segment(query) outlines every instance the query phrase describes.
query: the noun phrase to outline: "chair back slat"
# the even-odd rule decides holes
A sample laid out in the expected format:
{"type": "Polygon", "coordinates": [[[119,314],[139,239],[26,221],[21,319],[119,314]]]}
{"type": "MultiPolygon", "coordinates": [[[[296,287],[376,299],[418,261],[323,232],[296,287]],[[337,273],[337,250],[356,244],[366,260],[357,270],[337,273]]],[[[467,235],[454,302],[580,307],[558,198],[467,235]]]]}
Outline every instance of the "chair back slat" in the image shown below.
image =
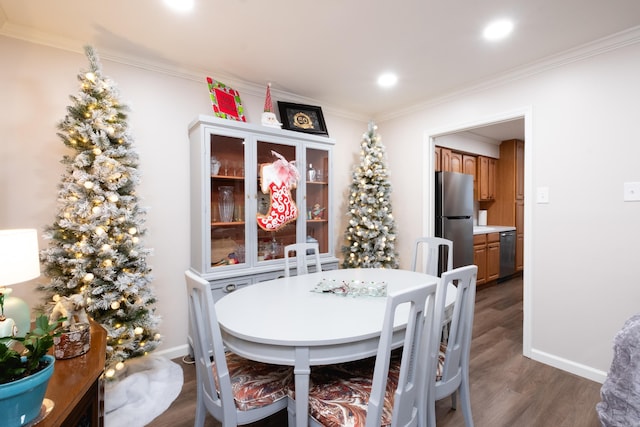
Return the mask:
{"type": "MultiPolygon", "coordinates": [[[[193,345],[196,369],[197,383],[203,393],[204,404],[214,417],[232,422],[236,419],[236,410],[221,332],[218,323],[209,283],[189,270],[185,274],[188,295],[191,341],[193,345]],[[215,369],[212,368],[215,362],[215,369]]],[[[197,398],[201,398],[200,392],[197,398]]]]}
{"type": "MultiPolygon", "coordinates": [[[[425,401],[427,405],[427,420],[425,425],[435,425],[435,402],[448,396],[452,397],[452,407],[456,408],[456,394],[459,392],[466,427],[473,427],[473,423],[469,385],[469,365],[471,341],[475,303],[477,272],[479,268],[475,265],[469,265],[442,273],[441,284],[446,288],[451,282],[457,285],[456,299],[452,316],[440,379],[431,375],[428,387],[428,397],[425,401]]],[[[438,356],[437,352],[429,363],[438,363],[438,356]]]]}
{"type": "Polygon", "coordinates": [[[450,271],[453,267],[453,241],[438,237],[422,237],[415,240],[412,258],[411,271],[420,271],[430,275],[439,276],[442,271],[450,271]],[[418,263],[418,259],[421,258],[422,262],[418,263]],[[422,267],[418,269],[418,264],[422,267]]]}
{"type": "MultiPolygon", "coordinates": [[[[475,278],[470,275],[458,276],[457,283],[457,293],[448,338],[442,375],[442,381],[446,382],[452,378],[459,374],[464,359],[468,360],[469,356],[475,304],[476,284],[475,278]]],[[[448,281],[455,280],[454,275],[443,273],[442,277],[444,281],[448,281]]]]}
{"type": "Polygon", "coordinates": [[[290,253],[295,252],[296,266],[296,275],[308,274],[309,270],[309,260],[313,261],[316,272],[322,271],[318,243],[296,243],[285,246],[284,250],[285,268],[285,277],[289,277],[291,268],[290,253]]]}
{"type": "Polygon", "coordinates": [[[367,427],[379,426],[384,404],[384,397],[389,369],[394,322],[399,305],[409,304],[409,314],[404,336],[402,357],[397,389],[395,391],[392,426],[417,426],[426,396],[425,379],[435,377],[435,364],[428,363],[429,359],[425,354],[437,351],[439,335],[437,340],[434,333],[433,322],[442,323],[445,297],[441,283],[429,285],[422,285],[388,295],[384,321],[375,364],[371,393],[367,409],[367,427]]]}

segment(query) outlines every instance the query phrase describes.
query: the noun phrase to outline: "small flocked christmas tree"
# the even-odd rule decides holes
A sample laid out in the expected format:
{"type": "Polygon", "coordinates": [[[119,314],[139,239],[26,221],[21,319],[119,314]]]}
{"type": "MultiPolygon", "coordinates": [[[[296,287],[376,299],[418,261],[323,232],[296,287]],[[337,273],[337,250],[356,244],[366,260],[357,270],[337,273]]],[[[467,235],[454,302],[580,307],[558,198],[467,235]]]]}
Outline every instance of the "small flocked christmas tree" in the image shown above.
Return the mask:
{"type": "Polygon", "coordinates": [[[350,188],[348,212],[349,221],[345,234],[346,244],[342,248],[344,258],[342,266],[346,268],[398,268],[397,253],[395,249],[396,229],[390,198],[391,194],[391,187],[388,177],[388,171],[385,165],[386,158],[384,147],[377,132],[377,127],[372,121],[361,142],[361,165],[352,173],[352,183],[350,188]]]}
{"type": "Polygon", "coordinates": [[[107,330],[107,377],[113,376],[129,358],[141,356],[156,348],[161,338],[157,328],[160,319],[154,314],[155,297],[150,287],[152,276],[146,258],[151,252],[142,245],[145,212],[139,205],[135,189],[139,181],[137,153],[132,148],[132,139],[128,132],[126,109],[120,102],[112,81],[103,76],[98,57],[91,47],[85,47],[91,70],[77,74],[81,87],[79,95],[71,96],[73,104],[67,108],[68,113],[60,123],[58,135],[75,154],[63,156],[62,162],[66,165],[58,195],[58,211],[53,225],[47,227],[45,235],[50,241],[49,247],[41,250],[41,260],[50,283],[39,287],[46,294],[45,303],[61,297],[79,294],[84,296],[87,313],[107,330]]]}

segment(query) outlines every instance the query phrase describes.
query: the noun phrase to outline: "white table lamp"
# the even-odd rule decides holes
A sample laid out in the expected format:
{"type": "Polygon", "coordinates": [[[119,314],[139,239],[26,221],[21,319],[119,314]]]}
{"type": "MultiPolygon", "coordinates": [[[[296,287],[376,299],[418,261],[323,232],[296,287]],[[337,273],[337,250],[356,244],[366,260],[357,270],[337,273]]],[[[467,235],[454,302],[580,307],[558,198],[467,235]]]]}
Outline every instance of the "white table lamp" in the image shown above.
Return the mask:
{"type": "Polygon", "coordinates": [[[10,230],[0,230],[0,293],[3,304],[0,308],[0,337],[14,335],[22,337],[30,330],[30,312],[28,304],[19,298],[9,296],[12,290],[6,286],[15,285],[36,278],[40,276],[40,269],[37,231],[33,229],[12,229],[10,230]]]}

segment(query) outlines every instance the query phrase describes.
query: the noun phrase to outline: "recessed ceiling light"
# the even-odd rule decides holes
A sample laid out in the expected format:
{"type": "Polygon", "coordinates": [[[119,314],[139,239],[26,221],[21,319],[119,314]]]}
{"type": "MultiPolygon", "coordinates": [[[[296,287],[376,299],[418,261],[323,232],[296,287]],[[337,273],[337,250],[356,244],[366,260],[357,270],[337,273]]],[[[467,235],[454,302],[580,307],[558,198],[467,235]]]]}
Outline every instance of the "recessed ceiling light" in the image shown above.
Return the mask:
{"type": "Polygon", "coordinates": [[[485,39],[493,41],[503,39],[512,32],[514,26],[512,21],[507,19],[502,19],[494,21],[487,26],[483,31],[483,35],[485,39]]]}
{"type": "Polygon", "coordinates": [[[395,85],[397,83],[398,79],[397,75],[393,73],[385,73],[381,75],[378,78],[377,82],[379,86],[384,87],[391,87],[395,85]]]}
{"type": "Polygon", "coordinates": [[[194,6],[194,0],[164,0],[164,2],[168,7],[179,12],[186,12],[192,10],[194,6]]]}

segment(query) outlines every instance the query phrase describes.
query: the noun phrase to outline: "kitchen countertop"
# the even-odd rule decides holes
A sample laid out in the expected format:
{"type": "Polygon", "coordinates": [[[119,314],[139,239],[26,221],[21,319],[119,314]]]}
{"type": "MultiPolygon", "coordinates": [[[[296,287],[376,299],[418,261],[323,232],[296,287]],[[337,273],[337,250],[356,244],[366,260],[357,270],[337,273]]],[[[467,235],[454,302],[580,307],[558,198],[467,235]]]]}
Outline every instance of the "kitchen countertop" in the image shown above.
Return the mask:
{"type": "Polygon", "coordinates": [[[474,226],[473,229],[473,233],[474,235],[481,234],[486,234],[490,233],[508,231],[512,231],[516,229],[514,226],[498,226],[490,225],[488,226],[474,226]]]}

